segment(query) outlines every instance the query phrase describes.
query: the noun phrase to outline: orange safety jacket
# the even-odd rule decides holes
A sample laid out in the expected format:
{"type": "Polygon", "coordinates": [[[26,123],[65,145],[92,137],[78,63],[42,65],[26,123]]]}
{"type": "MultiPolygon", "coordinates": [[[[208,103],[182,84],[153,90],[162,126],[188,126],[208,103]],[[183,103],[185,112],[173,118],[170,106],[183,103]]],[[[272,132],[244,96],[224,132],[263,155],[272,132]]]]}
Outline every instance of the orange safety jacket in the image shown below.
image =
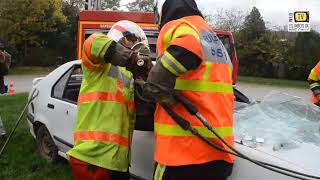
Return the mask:
{"type": "MultiPolygon", "coordinates": [[[[158,39],[157,46],[159,63],[169,71],[177,76],[175,89],[197,106],[199,111],[210,123],[219,134],[232,146],[234,145],[233,126],[233,117],[234,99],[232,83],[232,64],[227,52],[222,43],[216,35],[200,16],[189,16],[169,22],[161,30],[158,39]],[[181,47],[191,52],[202,59],[199,67],[194,70],[188,71],[173,54],[170,54],[167,48],[172,45],[181,47]]],[[[176,166],[205,163],[216,160],[223,160],[230,163],[234,162],[235,158],[234,156],[215,149],[208,145],[190,132],[182,129],[167,113],[159,104],[155,114],[155,133],[156,139],[155,160],[160,164],[171,166],[176,166]]],[[[195,117],[190,115],[181,104],[176,104],[171,106],[175,112],[189,121],[193,127],[199,131],[204,136],[215,142],[217,145],[229,149],[195,117]]]]}
{"type": "Polygon", "coordinates": [[[104,63],[104,57],[112,41],[105,34],[93,34],[85,41],[83,51],[82,64],[82,68],[84,76],[81,86],[78,102],[78,110],[76,126],[74,133],[74,139],[75,143],[73,148],[67,153],[68,155],[85,162],[107,169],[124,172],[128,171],[130,159],[130,147],[134,126],[135,113],[133,99],[134,97],[132,73],[128,71],[123,67],[114,66],[109,63],[104,63]]]}
{"type": "MultiPolygon", "coordinates": [[[[320,62],[318,62],[316,66],[312,69],[309,75],[308,80],[310,84],[310,89],[312,90],[316,89],[320,89],[320,62]]],[[[311,98],[311,100],[314,104],[319,103],[319,99],[313,94],[311,98]]]]}

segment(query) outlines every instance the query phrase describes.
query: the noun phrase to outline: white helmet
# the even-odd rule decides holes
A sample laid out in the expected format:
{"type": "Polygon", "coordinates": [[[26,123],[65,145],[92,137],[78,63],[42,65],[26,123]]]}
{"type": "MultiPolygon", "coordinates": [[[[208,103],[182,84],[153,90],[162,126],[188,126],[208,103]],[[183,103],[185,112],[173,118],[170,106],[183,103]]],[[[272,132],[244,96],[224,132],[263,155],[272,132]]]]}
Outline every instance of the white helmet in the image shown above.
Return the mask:
{"type": "Polygon", "coordinates": [[[121,20],[123,21],[119,21],[113,25],[107,35],[108,37],[116,42],[118,42],[124,37],[130,37],[130,36],[135,38],[139,41],[137,42],[142,42],[146,44],[148,44],[148,41],[146,36],[144,32],[141,28],[140,26],[133,22],[126,20],[121,20]]]}
{"type": "Polygon", "coordinates": [[[163,4],[164,4],[166,0],[155,0],[154,3],[155,1],[154,6],[154,12],[156,24],[160,24],[161,22],[162,10],[163,4]]]}

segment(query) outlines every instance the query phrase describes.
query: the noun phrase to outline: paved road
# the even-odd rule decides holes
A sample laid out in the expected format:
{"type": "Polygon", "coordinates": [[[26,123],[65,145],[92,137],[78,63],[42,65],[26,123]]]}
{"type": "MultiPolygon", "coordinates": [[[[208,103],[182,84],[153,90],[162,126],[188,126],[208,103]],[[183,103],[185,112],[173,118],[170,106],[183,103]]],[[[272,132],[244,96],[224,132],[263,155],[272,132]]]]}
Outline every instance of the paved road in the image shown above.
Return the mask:
{"type": "Polygon", "coordinates": [[[311,91],[309,89],[305,88],[291,88],[279,87],[263,85],[259,85],[243,83],[239,83],[237,86],[237,87],[240,91],[246,95],[251,99],[259,100],[261,101],[267,94],[272,92],[273,91],[278,91],[286,93],[293,96],[297,96],[309,101],[311,95],[311,91]]]}
{"type": "Polygon", "coordinates": [[[10,75],[5,77],[5,83],[8,84],[9,84],[9,81],[12,80],[14,81],[14,86],[17,93],[25,92],[29,92],[31,88],[33,79],[39,77],[44,76],[46,75],[10,75]]]}
{"type": "MultiPolygon", "coordinates": [[[[238,89],[249,97],[249,98],[257,100],[263,100],[263,97],[272,91],[279,91],[289,93],[287,94],[298,96],[303,98],[307,100],[309,100],[311,94],[309,90],[308,89],[296,88],[288,88],[269,86],[262,85],[258,85],[243,83],[239,83],[237,86],[238,89]]],[[[41,75],[26,75],[22,76],[13,75],[9,76],[4,77],[8,83],[10,79],[11,80],[14,80],[15,84],[16,91],[19,92],[27,92],[31,89],[32,80],[37,77],[41,77],[41,75]]]]}

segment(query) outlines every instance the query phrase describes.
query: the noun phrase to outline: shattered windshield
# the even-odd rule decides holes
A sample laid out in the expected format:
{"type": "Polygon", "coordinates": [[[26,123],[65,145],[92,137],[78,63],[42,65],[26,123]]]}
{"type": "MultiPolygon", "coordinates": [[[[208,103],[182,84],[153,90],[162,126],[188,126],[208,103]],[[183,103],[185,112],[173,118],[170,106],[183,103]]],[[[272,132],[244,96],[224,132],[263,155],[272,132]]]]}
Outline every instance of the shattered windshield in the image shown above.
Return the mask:
{"type": "Polygon", "coordinates": [[[235,110],[235,135],[237,141],[243,144],[254,148],[258,146],[266,146],[272,149],[272,151],[280,151],[286,149],[294,149],[299,147],[306,143],[320,149],[320,109],[314,105],[304,101],[302,98],[278,92],[272,92],[265,97],[261,103],[253,103],[249,105],[243,105],[235,110]]]}

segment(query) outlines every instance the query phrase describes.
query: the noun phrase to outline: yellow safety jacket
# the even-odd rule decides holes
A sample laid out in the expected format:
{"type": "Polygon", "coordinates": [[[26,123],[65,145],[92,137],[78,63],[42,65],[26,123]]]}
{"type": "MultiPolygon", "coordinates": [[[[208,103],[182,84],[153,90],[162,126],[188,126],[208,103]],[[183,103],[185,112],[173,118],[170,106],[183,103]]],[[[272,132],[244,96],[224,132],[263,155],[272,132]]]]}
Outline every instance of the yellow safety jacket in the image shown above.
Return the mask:
{"type": "Polygon", "coordinates": [[[75,142],[74,146],[67,154],[75,158],[97,166],[112,170],[121,171],[123,172],[128,171],[128,167],[130,158],[130,147],[134,126],[134,117],[135,117],[133,100],[134,96],[132,72],[127,71],[122,67],[114,66],[109,63],[104,63],[104,57],[112,41],[106,35],[100,34],[93,34],[85,41],[83,51],[82,64],[82,68],[84,76],[82,83],[78,100],[78,112],[76,126],[74,133],[74,138],[75,142]]]}

